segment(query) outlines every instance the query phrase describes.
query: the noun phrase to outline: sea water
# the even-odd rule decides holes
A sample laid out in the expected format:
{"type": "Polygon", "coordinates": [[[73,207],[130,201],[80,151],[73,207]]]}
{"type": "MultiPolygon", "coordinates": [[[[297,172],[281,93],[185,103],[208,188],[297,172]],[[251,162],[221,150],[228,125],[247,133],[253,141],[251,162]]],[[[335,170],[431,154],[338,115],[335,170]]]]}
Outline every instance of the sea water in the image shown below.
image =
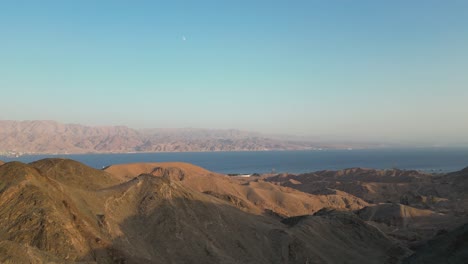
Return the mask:
{"type": "Polygon", "coordinates": [[[63,155],[26,155],[16,158],[0,157],[0,160],[7,161],[16,160],[27,163],[40,159],[49,157],[74,159],[87,165],[98,169],[114,164],[141,162],[165,162],[174,161],[191,163],[219,173],[239,173],[243,174],[260,173],[301,173],[322,170],[336,170],[355,167],[382,169],[396,168],[417,170],[436,173],[460,170],[468,166],[468,148],[419,148],[417,149],[370,149],[348,150],[323,150],[301,151],[266,151],[244,152],[188,152],[166,153],[135,153],[113,154],[85,154],[63,155]]]}

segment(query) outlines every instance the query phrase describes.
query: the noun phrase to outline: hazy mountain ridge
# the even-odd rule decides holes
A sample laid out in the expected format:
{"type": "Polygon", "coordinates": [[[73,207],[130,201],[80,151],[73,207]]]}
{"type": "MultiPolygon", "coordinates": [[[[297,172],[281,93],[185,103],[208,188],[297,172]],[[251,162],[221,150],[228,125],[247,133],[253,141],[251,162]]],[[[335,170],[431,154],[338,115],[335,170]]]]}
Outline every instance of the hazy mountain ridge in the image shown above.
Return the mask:
{"type": "Polygon", "coordinates": [[[113,153],[136,152],[160,152],[235,151],[284,150],[298,150],[315,148],[311,142],[301,142],[282,140],[269,138],[257,133],[234,130],[217,130],[185,128],[181,129],[146,129],[138,130],[122,126],[87,126],[75,124],[64,124],[53,121],[8,121],[0,120],[0,154],[32,153],[36,154],[51,153],[63,154],[68,153],[113,153]]]}

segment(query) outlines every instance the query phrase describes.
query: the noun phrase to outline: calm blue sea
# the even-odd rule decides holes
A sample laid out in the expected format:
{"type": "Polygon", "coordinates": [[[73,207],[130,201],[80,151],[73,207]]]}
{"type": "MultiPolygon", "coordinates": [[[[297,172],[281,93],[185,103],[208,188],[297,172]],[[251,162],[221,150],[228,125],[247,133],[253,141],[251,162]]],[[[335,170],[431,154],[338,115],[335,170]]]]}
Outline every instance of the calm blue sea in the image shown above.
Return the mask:
{"type": "Polygon", "coordinates": [[[108,154],[53,155],[30,155],[17,158],[0,157],[0,160],[7,161],[18,160],[26,163],[48,157],[57,157],[74,159],[95,168],[100,169],[107,165],[123,163],[144,162],[158,162],[177,161],[186,162],[198,165],[212,171],[223,173],[258,173],[279,172],[300,173],[321,170],[335,170],[354,167],[361,167],[381,169],[395,168],[406,169],[412,169],[430,172],[444,172],[460,170],[468,166],[468,148],[422,148],[418,149],[387,149],[365,150],[333,150],[311,151],[276,151],[254,152],[210,152],[156,153],[108,154]]]}

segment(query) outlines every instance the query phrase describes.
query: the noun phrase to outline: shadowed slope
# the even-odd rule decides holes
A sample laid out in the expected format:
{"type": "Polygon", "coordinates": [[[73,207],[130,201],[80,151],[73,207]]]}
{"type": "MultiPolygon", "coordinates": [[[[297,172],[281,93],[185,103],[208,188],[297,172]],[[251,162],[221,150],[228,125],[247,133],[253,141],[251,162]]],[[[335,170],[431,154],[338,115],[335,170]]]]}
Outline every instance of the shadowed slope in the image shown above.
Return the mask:
{"type": "Polygon", "coordinates": [[[383,222],[389,225],[400,226],[406,226],[414,224],[421,219],[427,219],[431,218],[433,220],[441,216],[429,210],[418,209],[400,204],[380,204],[378,205],[366,207],[356,212],[359,217],[364,220],[369,221],[383,222]]]}
{"type": "MultiPolygon", "coordinates": [[[[10,241],[0,241],[0,263],[5,264],[10,264],[27,263],[31,264],[56,263],[64,263],[62,264],[76,263],[74,262],[68,261],[53,255],[53,254],[42,251],[33,246],[29,246],[24,244],[17,243],[10,241]]],[[[81,262],[84,263],[94,263],[92,262],[81,262]]]]}
{"type": "Polygon", "coordinates": [[[465,199],[468,199],[468,192],[465,191],[468,189],[468,167],[462,170],[450,173],[436,178],[437,182],[441,183],[441,185],[445,185],[446,188],[442,188],[444,189],[439,191],[447,196],[460,196],[465,199]]]}
{"type": "Polygon", "coordinates": [[[9,241],[13,243],[6,245],[11,248],[15,243],[33,247],[61,258],[72,260],[81,258],[88,251],[97,246],[94,239],[97,235],[96,227],[86,214],[82,213],[74,206],[69,192],[65,192],[61,185],[55,181],[39,173],[38,169],[18,162],[7,163],[0,167],[0,241],[9,241]]]}
{"type": "Polygon", "coordinates": [[[303,245],[293,241],[289,247],[291,251],[289,255],[293,255],[297,263],[397,263],[401,256],[408,255],[409,251],[395,242],[387,238],[387,236],[376,228],[367,224],[352,213],[339,211],[328,209],[323,209],[311,216],[301,216],[283,220],[284,223],[290,226],[288,230],[295,233],[297,241],[304,240],[313,241],[315,242],[303,245]],[[318,259],[310,258],[305,259],[300,256],[304,251],[319,254],[322,258],[318,259]]]}
{"type": "Polygon", "coordinates": [[[121,253],[121,258],[130,263],[188,263],[192,262],[207,263],[272,263],[279,258],[266,236],[269,230],[279,224],[272,220],[258,216],[251,215],[241,211],[216,198],[195,192],[171,180],[149,175],[141,175],[129,183],[125,183],[116,188],[105,190],[107,194],[106,206],[103,215],[103,226],[114,239],[111,250],[121,253]]]}
{"type": "Polygon", "coordinates": [[[382,263],[391,258],[397,258],[403,255],[404,250],[398,253],[386,254],[396,245],[377,230],[355,217],[350,216],[354,221],[335,219],[330,221],[322,216],[309,216],[314,220],[294,228],[289,228],[269,217],[249,214],[217,198],[196,192],[172,180],[150,175],[140,175],[135,179],[116,188],[104,190],[109,197],[106,202],[103,225],[115,240],[107,250],[120,253],[119,259],[128,263],[308,263],[342,263],[346,261],[357,264],[363,260],[375,263],[382,263]],[[346,254],[336,254],[337,250],[346,250],[346,254]],[[323,246],[321,244],[330,239],[334,241],[323,246]],[[322,250],[328,246],[327,252],[322,250]]]}
{"type": "Polygon", "coordinates": [[[440,235],[431,240],[419,249],[411,256],[403,261],[404,264],[463,264],[467,263],[468,257],[468,223],[454,230],[440,235]]]}
{"type": "Polygon", "coordinates": [[[362,219],[377,227],[388,235],[396,238],[405,243],[410,247],[414,247],[422,242],[433,237],[441,230],[451,229],[457,226],[462,219],[457,219],[451,215],[440,214],[430,210],[418,209],[410,206],[399,204],[380,204],[366,207],[357,211],[356,214],[362,219]]]}

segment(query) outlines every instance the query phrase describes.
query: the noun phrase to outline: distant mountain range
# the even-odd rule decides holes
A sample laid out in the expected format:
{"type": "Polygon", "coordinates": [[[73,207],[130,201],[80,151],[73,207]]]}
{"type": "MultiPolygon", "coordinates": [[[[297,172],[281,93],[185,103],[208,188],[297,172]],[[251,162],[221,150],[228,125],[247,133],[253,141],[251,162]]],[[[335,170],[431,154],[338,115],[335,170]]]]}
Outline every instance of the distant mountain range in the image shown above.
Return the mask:
{"type": "Polygon", "coordinates": [[[196,129],[192,128],[170,129],[146,129],[138,130],[123,126],[88,126],[76,124],[65,124],[53,121],[6,121],[0,120],[0,155],[14,155],[26,153],[31,154],[38,154],[95,153],[155,152],[241,151],[284,150],[303,150],[327,147],[305,141],[287,140],[273,138],[257,133],[233,130],[196,129]]]}

